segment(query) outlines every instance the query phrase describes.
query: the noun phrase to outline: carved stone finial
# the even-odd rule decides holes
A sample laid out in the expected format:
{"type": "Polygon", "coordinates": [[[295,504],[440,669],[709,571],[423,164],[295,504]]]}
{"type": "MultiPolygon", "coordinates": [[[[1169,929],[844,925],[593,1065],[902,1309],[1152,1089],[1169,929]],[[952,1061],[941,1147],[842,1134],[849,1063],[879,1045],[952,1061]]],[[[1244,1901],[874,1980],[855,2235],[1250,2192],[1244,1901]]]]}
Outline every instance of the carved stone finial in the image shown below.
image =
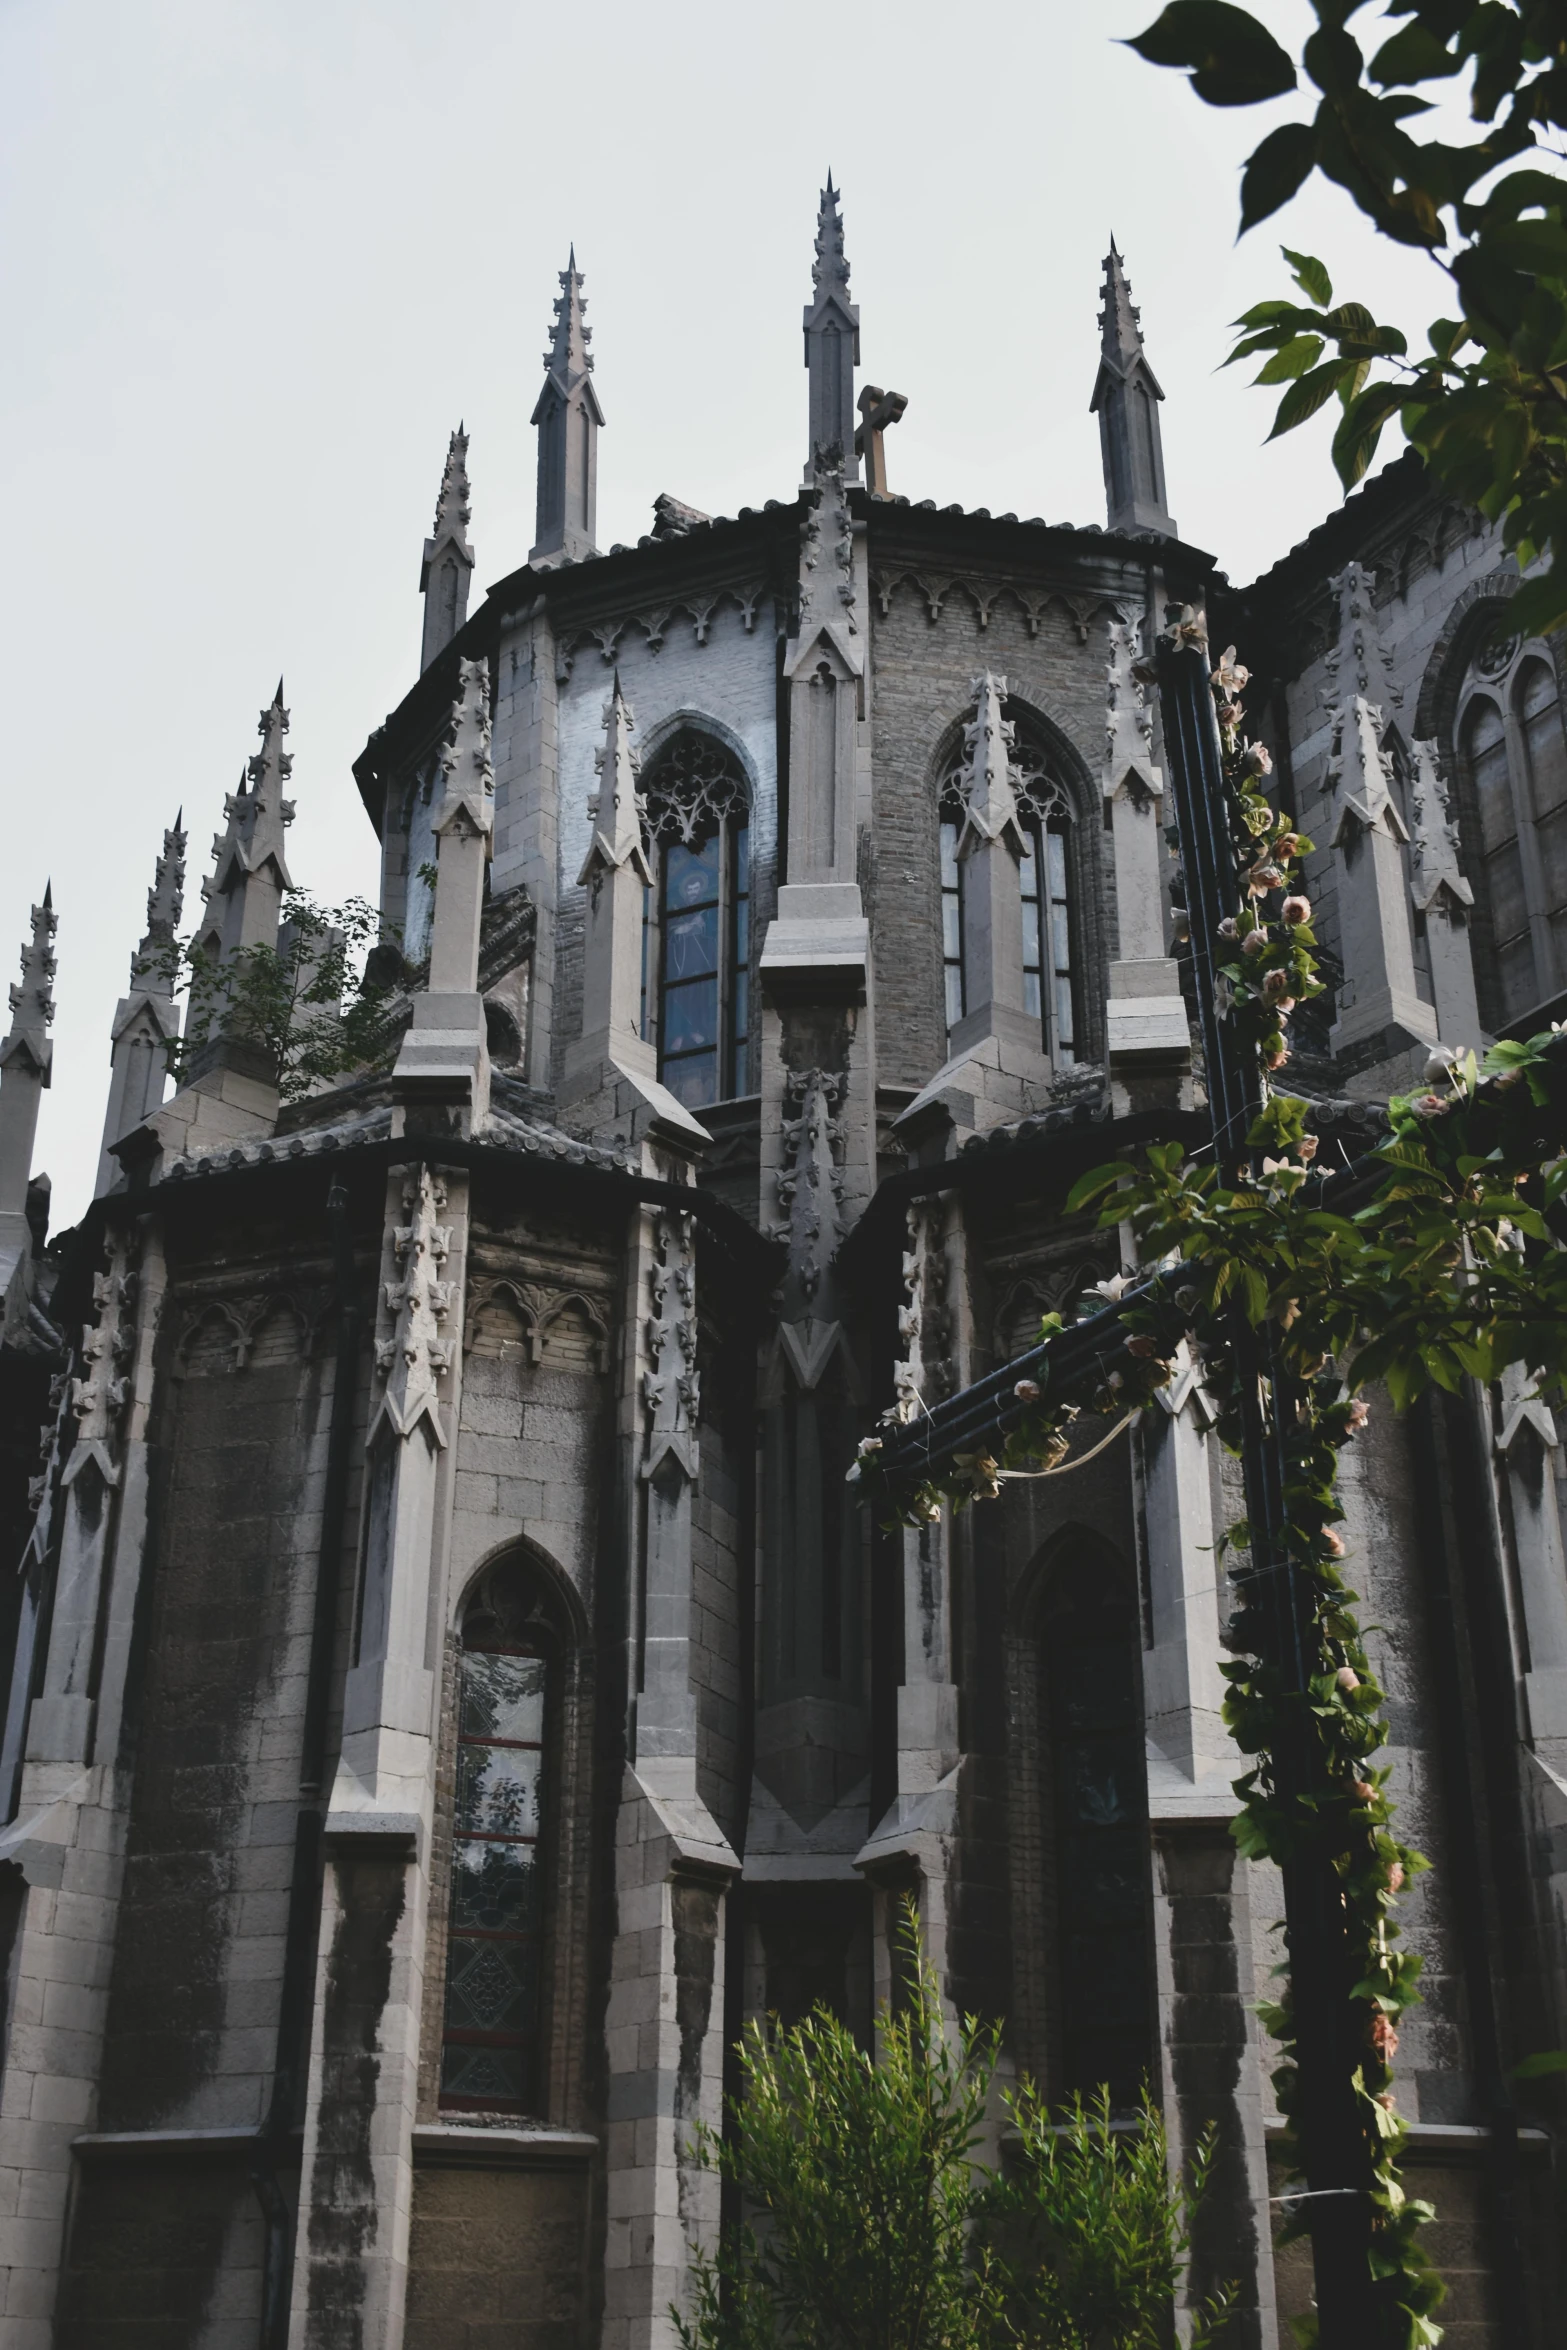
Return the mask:
{"type": "Polygon", "coordinates": [[[21,981],[9,986],[9,1003],[12,1016],[9,1031],[0,1043],[0,1068],[29,1067],[47,1086],[52,1058],[52,1042],[47,1034],[56,1012],[51,986],[57,968],[53,943],[59,922],[52,905],[52,884],[46,884],[43,902],[30,908],[30,937],[21,950],[21,981]]]}
{"type": "Polygon", "coordinates": [[[1145,685],[1137,673],[1138,646],[1134,630],[1119,622],[1112,622],[1109,630],[1106,681],[1106,756],[1102,782],[1103,797],[1112,800],[1123,794],[1138,801],[1162,798],[1162,773],[1153,765],[1152,712],[1145,685]]]}
{"type": "Polygon", "coordinates": [[[694,1483],[699,1471],[698,1423],[700,1384],[696,1367],[697,1335],[694,1218],[677,1210],[660,1213],[655,1226],[655,1255],[650,1272],[651,1307],[646,1326],[649,1366],[644,1375],[644,1406],[648,1423],[642,1477],[652,1480],[667,1463],[674,1463],[694,1483]]]}
{"type": "Polygon", "coordinates": [[[439,1409],[439,1378],[450,1366],[451,1349],[442,1332],[452,1305],[454,1285],[441,1276],[450,1249],[451,1227],[440,1220],[448,1198],[443,1180],[422,1164],[410,1174],[401,1191],[406,1222],[393,1226],[390,1241],[396,1276],[383,1280],[381,1324],[376,1347],[377,1369],[386,1382],[372,1419],[371,1439],[384,1421],[399,1439],[406,1439],[425,1421],[437,1446],[446,1444],[439,1409]]]}
{"type": "Polygon", "coordinates": [[[491,755],[491,729],[488,662],[483,659],[459,661],[458,694],[452,708],[446,743],[439,759],[443,781],[442,797],[432,817],[432,831],[437,841],[459,826],[484,837],[492,834],[494,819],[494,779],[491,755]]]}
{"type": "Polygon", "coordinates": [[[1122,259],[1113,241],[1104,264],[1100,362],[1090,409],[1099,416],[1109,526],[1113,530],[1177,537],[1177,526],[1168,511],[1158,408],[1164,396],[1146,356],[1137,308],[1132,304],[1122,259]]]}
{"type": "Polygon", "coordinates": [[[1001,715],[1008,681],[988,671],[971,682],[976,714],[965,723],[964,819],[957,850],[960,856],[973,846],[1011,841],[1019,857],[1027,853],[1009,755],[1015,739],[1015,726],[1001,715]]]}
{"type": "Polygon", "coordinates": [[[585,304],[573,246],[566,271],[561,273],[550,349],[544,354],[545,381],[530,421],[538,430],[537,540],[529,561],[539,566],[596,553],[596,433],[605,421],[592,379],[591,331],[584,322],[585,304]]]}
{"type": "Polygon", "coordinates": [[[437,503],[432,535],[424,541],[420,585],[425,602],[421,671],[425,670],[464,625],[475,556],[466,531],[471,515],[467,456],[469,441],[463,424],[451,436],[437,503]]]}
{"type": "Polygon", "coordinates": [[[820,198],[813,270],[813,297],[803,311],[805,365],[809,374],[808,454],[806,480],[809,486],[820,452],[838,451],[847,480],[858,481],[859,465],[854,449],[856,429],[853,383],[854,368],[859,362],[859,309],[849,298],[849,273],[838,195],[830,176],[820,198]]]}
{"type": "Polygon", "coordinates": [[[275,944],[282,893],[292,886],[284,848],[284,831],[294,818],[294,803],[282,795],[294,762],[283,744],[289,725],[281,677],[273,701],[259,713],[260,750],[249,760],[237,791],[225,799],[226,830],[214,838],[214,872],[202,885],[206,910],[196,943],[205,953],[226,960],[240,948],[275,944]]]}
{"type": "Polygon", "coordinates": [[[578,882],[597,891],[605,878],[629,862],[645,885],[651,887],[652,877],[643,834],[644,807],[638,787],[640,752],[631,739],[635,726],[634,714],[625,698],[617,670],[611,696],[604,709],[606,740],[594,755],[600,785],[589,807],[595,823],[578,882]]]}
{"type": "Polygon", "coordinates": [[[1375,574],[1357,561],[1352,561],[1329,583],[1339,603],[1339,630],[1337,642],[1324,656],[1324,666],[1340,697],[1361,696],[1387,718],[1402,704],[1403,690],[1391,680],[1383,655],[1374,604],[1375,574]]]}
{"type": "Polygon", "coordinates": [[[154,883],[148,891],[146,931],[132,962],[130,978],[132,990],[145,985],[149,965],[162,959],[172,946],[182,916],[187,836],[183,826],[181,809],[173,826],[164,830],[162,850],[156,862],[154,883]]]}
{"type": "Polygon", "coordinates": [[[1429,740],[1417,740],[1410,745],[1414,768],[1410,799],[1413,866],[1410,885],[1414,904],[1421,913],[1429,913],[1435,901],[1444,894],[1455,909],[1473,906],[1474,891],[1460,869],[1458,834],[1450,812],[1448,794],[1437,763],[1437,745],[1429,740]]]}
{"type": "Polygon", "coordinates": [[[1334,822],[1330,845],[1337,847],[1353,841],[1357,830],[1384,830],[1403,843],[1410,838],[1393,793],[1390,761],[1381,744],[1382,712],[1356,692],[1343,703],[1335,715],[1327,779],[1335,791],[1334,822]]]}
{"type": "Polygon", "coordinates": [[[135,1309],[137,1278],[133,1263],[134,1240],[124,1232],[110,1234],[108,1268],[94,1276],[92,1293],[96,1316],[82,1331],[79,1353],[81,1372],[70,1381],[70,1408],[78,1423],[77,1438],[65,1471],[65,1483],[72,1484],[90,1460],[95,1463],[105,1483],[112,1486],[119,1482],[118,1441],[120,1422],[130,1393],[130,1362],[135,1344],[135,1309]]]}

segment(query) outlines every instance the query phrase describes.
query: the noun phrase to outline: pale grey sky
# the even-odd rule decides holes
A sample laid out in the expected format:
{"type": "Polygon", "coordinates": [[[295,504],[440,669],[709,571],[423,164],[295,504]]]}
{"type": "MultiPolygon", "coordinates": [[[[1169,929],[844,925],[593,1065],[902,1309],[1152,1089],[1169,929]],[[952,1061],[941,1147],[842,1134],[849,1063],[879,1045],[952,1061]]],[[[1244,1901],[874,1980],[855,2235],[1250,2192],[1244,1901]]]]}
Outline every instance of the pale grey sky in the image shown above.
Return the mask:
{"type": "MultiPolygon", "coordinates": [[[[601,403],[599,541],[635,540],[662,489],[714,513],[794,495],[805,451],[800,316],[809,285],[817,190],[829,165],[841,188],[866,378],[907,392],[911,407],[888,445],[895,490],[1079,523],[1104,519],[1092,391],[1101,257],[1115,232],[1162,386],[1170,502],[1183,531],[1242,581],[1280,555],[1336,501],[1325,428],[1264,451],[1268,399],[1217,368],[1235,312],[1285,284],[1278,239],[1323,255],[1343,290],[1420,323],[1445,307],[1430,264],[1386,249],[1325,191],[1234,248],[1237,161],[1300,101],[1220,115],[1114,42],[1154,16],[1158,0],[907,0],[897,9],[766,10],[694,0],[598,0],[592,9],[519,0],[0,0],[0,496],[10,555],[0,572],[1,967],[13,977],[28,904],[52,873],[59,924],[55,1069],[35,1162],[54,1176],[57,1226],[90,1196],[107,1076],[107,1040],[163,828],[183,801],[191,836],[187,913],[262,705],[283,671],[294,724],[294,877],[327,898],[375,889],[376,857],[349,763],[415,674],[419,561],[450,428],[467,418],[480,594],[525,558],[533,535],[533,409],[557,279],[572,239],[585,274],[601,403]]],[[[1259,0],[1283,35],[1305,14],[1295,0],[1259,0]]]]}

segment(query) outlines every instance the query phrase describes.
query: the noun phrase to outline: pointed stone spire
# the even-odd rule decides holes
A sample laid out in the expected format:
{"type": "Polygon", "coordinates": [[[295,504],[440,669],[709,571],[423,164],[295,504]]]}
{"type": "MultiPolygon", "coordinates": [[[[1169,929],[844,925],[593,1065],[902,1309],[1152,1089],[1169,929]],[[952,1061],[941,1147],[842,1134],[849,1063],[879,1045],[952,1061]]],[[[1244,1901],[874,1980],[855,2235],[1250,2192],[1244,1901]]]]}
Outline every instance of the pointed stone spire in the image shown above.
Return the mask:
{"type": "Polygon", "coordinates": [[[1019,859],[1027,847],[1019,819],[1009,753],[1015,739],[1015,726],[1002,716],[1002,703],[1007,691],[1007,680],[987,671],[971,685],[976,704],[975,716],[964,724],[964,744],[967,763],[963,787],[965,815],[957,849],[960,857],[977,846],[1010,840],[1019,859]]]}
{"type": "Polygon", "coordinates": [[[685,1149],[707,1139],[704,1129],[658,1080],[656,1050],[642,1033],[641,1009],[646,895],[653,877],[643,837],[634,716],[617,674],[604,712],[605,740],[595,755],[600,785],[588,804],[593,828],[577,884],[586,890],[581,1031],[566,1047],[560,1098],[578,1126],[596,1135],[639,1140],[650,1132],[685,1149]]]}
{"type": "Polygon", "coordinates": [[[841,450],[846,481],[859,481],[859,460],[855,450],[856,425],[853,378],[859,359],[859,308],[849,300],[849,273],[838,194],[829,175],[820,197],[813,270],[813,295],[803,312],[804,357],[809,376],[809,419],[805,480],[813,482],[818,452],[841,450]]]}
{"type": "Polygon", "coordinates": [[[572,246],[567,270],[559,275],[562,292],[554,304],[555,322],[550,350],[544,355],[545,381],[530,421],[538,430],[537,541],[529,556],[533,565],[547,565],[596,553],[596,433],[605,420],[592,381],[591,330],[584,324],[585,300],[572,246]]]}
{"type": "Polygon", "coordinates": [[[1109,812],[1115,882],[1117,954],[1110,967],[1106,1020],[1106,1048],[1117,1115],[1153,1105],[1150,1080],[1164,1086],[1161,1106],[1171,1106],[1170,1086],[1178,1088],[1179,1107],[1189,1107],[1190,1036],[1176,962],[1168,955],[1161,887],[1163,777],[1152,756],[1152,711],[1145,686],[1137,673],[1138,642],[1133,628],[1112,621],[1107,642],[1105,763],[1101,775],[1101,803],[1109,812]]]}
{"type": "Polygon", "coordinates": [[[1437,1014],[1417,995],[1410,907],[1404,860],[1408,834],[1397,805],[1389,758],[1382,746],[1382,712],[1358,693],[1352,691],[1335,709],[1328,773],[1341,957],[1346,976],[1338,995],[1338,1016],[1329,1039],[1335,1055],[1352,1049],[1359,1065],[1370,1066],[1437,1041],[1437,1014]]]}
{"type": "Polygon", "coordinates": [[[1149,531],[1174,538],[1178,530],[1168,511],[1158,407],[1164,395],[1147,360],[1136,307],[1132,303],[1121,257],[1113,241],[1104,264],[1101,359],[1090,410],[1099,415],[1109,528],[1123,532],[1149,531]]]}
{"type": "Polygon", "coordinates": [[[54,1018],[52,983],[56,968],[53,942],[58,928],[48,884],[42,902],[31,907],[30,938],[21,951],[21,982],[10,986],[11,1026],[0,1044],[0,1306],[19,1258],[30,1253],[32,1237],[26,1213],[29,1177],[42,1091],[51,1082],[52,1042],[48,1032],[54,1018]]]}
{"type": "Polygon", "coordinates": [[[1409,794],[1412,835],[1411,895],[1417,914],[1425,918],[1433,994],[1441,1042],[1460,1048],[1484,1043],[1476,999],[1469,917],[1474,892],[1460,869],[1457,835],[1438,764],[1436,743],[1419,739],[1409,746],[1415,767],[1409,794]]]}
{"type": "Polygon", "coordinates": [[[469,441],[462,423],[451,436],[436,509],[433,532],[424,542],[420,589],[425,601],[421,659],[422,673],[465,624],[475,555],[466,533],[471,514],[467,459],[469,441]]]}
{"type": "Polygon", "coordinates": [[[484,1003],[478,987],[480,932],[494,819],[488,661],[458,661],[458,691],[441,760],[443,788],[432,822],[437,864],[427,989],[414,997],[412,1023],[404,1038],[394,1072],[394,1100],[398,1119],[412,1108],[425,1120],[434,1109],[454,1122],[450,1130],[469,1134],[487,1111],[490,1075],[484,1003]]]}
{"type": "Polygon", "coordinates": [[[645,849],[642,824],[642,802],[638,788],[640,752],[630,740],[636,723],[616,670],[610,702],[605,706],[606,742],[595,753],[595,765],[601,784],[589,807],[594,826],[587,855],[578,878],[579,885],[597,889],[600,878],[630,863],[645,886],[651,886],[652,876],[645,849]],[[604,801],[606,790],[609,795],[607,822],[604,801]]]}
{"type": "Polygon", "coordinates": [[[262,749],[250,760],[236,792],[225,799],[226,831],[214,839],[215,872],[202,886],[207,908],[195,942],[202,951],[226,961],[242,948],[276,945],[283,892],[292,886],[284,850],[284,829],[294,818],[294,803],[283,797],[283,788],[292,770],[292,756],[282,746],[289,724],[281,677],[273,702],[259,714],[262,749]]]}
{"type": "Polygon", "coordinates": [[[1403,699],[1402,689],[1392,682],[1383,655],[1374,604],[1375,574],[1353,559],[1331,583],[1339,604],[1339,634],[1337,642],[1324,656],[1323,664],[1338,699],[1357,695],[1369,703],[1384,721],[1391,721],[1403,699]]]}
{"type": "Polygon", "coordinates": [[[171,1041],[178,1035],[176,936],[182,913],[186,847],[181,810],[171,828],[166,829],[147,903],[147,927],[131,963],[129,991],[118,1004],[111,1032],[111,1073],[95,1196],[111,1190],[121,1172],[110,1147],[156,1111],[163,1101],[171,1041]]]}

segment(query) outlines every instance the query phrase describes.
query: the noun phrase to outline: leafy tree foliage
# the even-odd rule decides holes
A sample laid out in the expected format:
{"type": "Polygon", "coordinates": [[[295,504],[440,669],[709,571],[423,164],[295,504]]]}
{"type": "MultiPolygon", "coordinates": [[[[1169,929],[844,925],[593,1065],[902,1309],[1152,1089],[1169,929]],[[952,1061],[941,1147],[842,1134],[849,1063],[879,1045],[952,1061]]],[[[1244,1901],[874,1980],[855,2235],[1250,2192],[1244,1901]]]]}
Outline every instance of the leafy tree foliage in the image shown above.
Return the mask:
{"type": "Polygon", "coordinates": [[[1380,24],[1397,26],[1368,52],[1351,26],[1368,0],[1312,0],[1317,21],[1297,64],[1257,17],[1226,0],[1174,0],[1132,46],[1151,63],[1188,69],[1197,95],[1211,106],[1245,106],[1287,95],[1306,83],[1318,99],[1312,118],[1276,127],[1251,154],[1241,182],[1241,232],[1274,215],[1318,171],[1341,188],[1384,236],[1427,251],[1446,274],[1456,309],[1429,324],[1424,351],[1358,301],[1338,301],[1321,260],[1284,247],[1300,299],[1266,299],[1244,313],[1231,360],[1268,353],[1256,382],[1283,387],[1271,437],[1291,431],[1337,398],[1333,458],[1346,488],[1363,477],[1392,418],[1453,495],[1497,521],[1523,569],[1547,561],[1510,607],[1508,626],[1537,634],[1567,620],[1567,182],[1562,175],[1567,108],[1567,13],[1557,0],[1389,0],[1380,24]],[[1422,136],[1420,119],[1434,108],[1422,87],[1466,86],[1474,138],[1422,136]]]}

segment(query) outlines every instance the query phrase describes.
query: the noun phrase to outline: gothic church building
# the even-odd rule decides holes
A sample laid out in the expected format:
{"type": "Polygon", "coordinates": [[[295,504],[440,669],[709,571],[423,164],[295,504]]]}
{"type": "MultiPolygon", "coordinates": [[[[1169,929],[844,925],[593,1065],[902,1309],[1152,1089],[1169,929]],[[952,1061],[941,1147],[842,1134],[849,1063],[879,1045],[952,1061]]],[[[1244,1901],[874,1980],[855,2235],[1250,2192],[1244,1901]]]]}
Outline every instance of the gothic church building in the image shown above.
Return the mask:
{"type": "MultiPolygon", "coordinates": [[[[595,543],[600,400],[573,255],[539,392],[537,544],[473,609],[467,440],[454,434],[422,566],[422,670],[354,768],[378,855],[396,1033],[379,1069],[294,1088],[247,1036],[219,1030],[167,1081],[186,837],[165,832],[143,940],[112,1022],[103,1155],[92,1208],[54,1240],[31,1146],[49,1059],[55,909],[38,906],[0,1055],[0,1662],[9,1692],[0,1757],[0,2344],[15,2350],[664,2350],[718,2200],[689,2147],[720,2112],[743,2019],[828,2002],[866,2039],[895,1975],[888,1925],[911,1892],[950,2008],[1005,2019],[1005,2066],[1050,2091],[1152,2084],[1179,2148],[1212,2121],[1222,2150],[1196,2247],[1197,2284],[1239,2277],[1243,2350],[1276,2350],[1309,2287],[1299,2251],[1274,2254],[1277,2120],[1256,2008],[1278,1957],[1279,1887],[1234,1854],[1216,1535],[1239,1511],[1195,1365],[1081,1466],[914,1534],[879,1529],[846,1481],[860,1437],[1002,1364],[1118,1264],[1115,1242],[1063,1213],[1078,1173],[1150,1138],[1207,1139],[1165,827],[1160,725],[1138,669],[1169,604],[1206,606],[1213,645],[1237,644],[1282,797],[1317,844],[1311,886],[1334,987],[1289,1067],[1329,1151],[1359,1151],[1435,1047],[1536,1030],[1567,1006],[1567,796],[1563,648],[1494,629],[1517,582],[1493,532],[1403,457],[1243,592],[1170,516],[1155,381],[1118,253],[1106,262],[1097,382],[1108,519],[1083,528],[894,493],[898,395],[864,383],[838,198],[828,183],[806,310],[803,486],[725,519],[663,496],[636,546],[595,543]]],[[[1451,2346],[1558,2340],[1564,2098],[1508,2078],[1523,2055],[1567,2043],[1567,1605],[1562,1431],[1520,1373],[1496,1392],[1378,1413],[1347,1467],[1350,1561],[1390,1695],[1394,1786],[1433,1869],[1402,1901],[1426,1989],[1398,2058],[1411,2187],[1435,2202],[1451,2346]]],[[[287,919],[290,752],[281,687],[216,841],[196,941],[219,970],[287,919]]]]}

